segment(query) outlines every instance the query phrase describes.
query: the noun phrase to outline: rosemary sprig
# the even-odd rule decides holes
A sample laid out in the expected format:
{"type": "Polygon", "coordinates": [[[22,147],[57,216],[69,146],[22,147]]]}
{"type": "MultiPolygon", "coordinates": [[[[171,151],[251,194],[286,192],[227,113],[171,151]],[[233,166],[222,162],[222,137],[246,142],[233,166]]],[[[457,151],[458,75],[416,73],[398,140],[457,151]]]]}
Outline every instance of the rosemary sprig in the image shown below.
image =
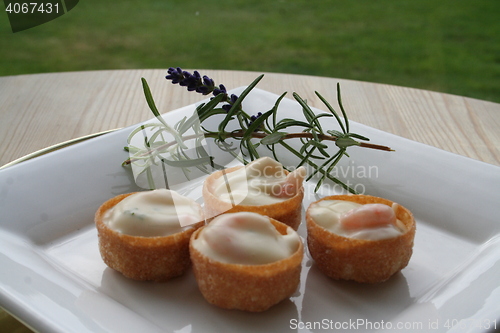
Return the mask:
{"type": "Polygon", "coordinates": [[[343,156],[348,156],[347,150],[350,145],[386,151],[393,151],[389,147],[368,143],[369,139],[364,136],[349,131],[350,127],[346,112],[342,103],[340,85],[337,83],[337,98],[342,118],[320,93],[315,92],[330,113],[315,114],[309,104],[296,93],[292,96],[301,105],[305,121],[287,118],[278,120],[277,114],[279,105],[286,93],[281,95],[270,110],[259,112],[253,116],[245,112],[242,105],[245,99],[263,77],[259,76],[238,96],[228,94],[224,85],[216,86],[213,80],[206,76],[202,76],[196,71],[192,74],[179,68],[169,68],[166,78],[176,84],[187,87],[188,91],[195,91],[204,95],[212,93],[213,97],[206,103],[202,103],[189,118],[185,117],[172,127],[165,120],[159,113],[146,80],[142,79],[146,101],[159,123],[143,125],[131,132],[126,149],[132,154],[122,165],[136,164],[141,168],[141,172],[145,172],[151,188],[156,188],[152,176],[151,167],[160,163],[172,167],[180,167],[187,176],[193,167],[205,173],[222,168],[202,145],[202,141],[210,137],[220,149],[229,153],[245,164],[260,157],[260,146],[265,146],[270,150],[274,158],[279,161],[279,157],[275,150],[277,144],[300,159],[296,167],[307,165],[312,169],[307,179],[317,176],[319,177],[315,190],[316,192],[327,178],[352,193],[356,191],[331,174],[343,156]],[[147,130],[151,131],[149,135],[144,135],[144,148],[132,146],[131,141],[135,136],[147,130]],[[209,130],[204,125],[206,120],[215,116],[224,118],[218,122],[217,130],[209,130]],[[324,129],[321,118],[334,118],[340,129],[324,129]],[[298,150],[286,142],[293,139],[299,139],[302,145],[298,150]],[[326,142],[334,142],[338,149],[334,153],[326,142]],[[185,144],[190,141],[195,142],[195,149],[191,149],[185,144]],[[239,148],[234,147],[234,141],[239,142],[239,148]],[[297,131],[288,132],[292,128],[297,131]],[[166,139],[170,135],[173,139],[166,139]]]}

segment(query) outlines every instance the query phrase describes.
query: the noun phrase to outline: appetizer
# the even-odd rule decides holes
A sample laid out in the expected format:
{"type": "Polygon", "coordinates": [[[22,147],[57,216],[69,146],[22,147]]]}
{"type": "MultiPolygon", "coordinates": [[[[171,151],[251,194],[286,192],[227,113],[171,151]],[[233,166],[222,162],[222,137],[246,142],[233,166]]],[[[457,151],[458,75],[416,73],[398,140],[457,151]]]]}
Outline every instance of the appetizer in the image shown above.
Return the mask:
{"type": "Polygon", "coordinates": [[[189,252],[189,240],[193,232],[204,224],[202,207],[193,200],[182,196],[176,192],[164,189],[150,191],[138,192],[120,195],[105,202],[96,212],[95,221],[98,233],[99,248],[103,261],[110,267],[120,272],[126,277],[137,280],[165,281],[173,277],[183,274],[190,265],[189,252]]]}
{"type": "Polygon", "coordinates": [[[398,204],[386,199],[365,195],[338,195],[324,198],[311,204],[307,210],[306,215],[308,248],[319,269],[328,276],[335,279],[353,280],[358,282],[369,283],[383,282],[397,272],[406,267],[411,257],[416,227],[414,218],[410,211],[398,204]]]}
{"type": "Polygon", "coordinates": [[[205,204],[205,212],[208,219],[223,213],[238,212],[242,211],[253,212],[268,216],[286,224],[297,230],[301,220],[301,207],[304,194],[303,181],[306,175],[306,169],[301,167],[291,172],[286,171],[280,163],[268,157],[262,157],[244,166],[239,166],[215,172],[206,179],[203,188],[203,196],[205,204]]]}
{"type": "Polygon", "coordinates": [[[303,257],[303,246],[299,235],[290,227],[269,217],[250,212],[239,212],[219,215],[208,224],[194,232],[191,239],[190,250],[194,273],[200,290],[206,300],[210,303],[226,309],[236,309],[254,312],[261,312],[289,297],[296,291],[300,281],[301,262],[303,257]]]}

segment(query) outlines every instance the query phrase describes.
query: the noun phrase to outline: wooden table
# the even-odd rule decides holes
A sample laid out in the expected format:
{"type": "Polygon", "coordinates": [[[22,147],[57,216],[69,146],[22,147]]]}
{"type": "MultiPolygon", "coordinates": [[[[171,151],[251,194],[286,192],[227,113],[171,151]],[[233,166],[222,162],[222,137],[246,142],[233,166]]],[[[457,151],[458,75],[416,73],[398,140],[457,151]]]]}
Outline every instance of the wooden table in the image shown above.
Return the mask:
{"type": "MultiPolygon", "coordinates": [[[[165,80],[166,70],[118,70],[59,73],[0,77],[0,166],[45,147],[90,134],[131,125],[152,118],[143,94],[140,78],[144,76],[148,81],[161,113],[202,100],[202,95],[190,92],[165,80]]],[[[315,89],[330,101],[336,101],[336,84],[340,81],[344,105],[351,120],[455,153],[500,166],[500,104],[452,95],[389,85],[311,76],[267,73],[257,87],[277,94],[297,92],[313,106],[326,109],[314,93],[315,89]]],[[[260,73],[239,71],[199,70],[203,74],[213,77],[216,83],[223,83],[229,89],[250,84],[260,73]]]]}
{"type": "MultiPolygon", "coordinates": [[[[0,77],[0,166],[25,155],[58,143],[95,133],[128,126],[152,118],[144,97],[140,80],[142,76],[147,79],[161,113],[200,101],[204,96],[190,92],[165,80],[166,70],[119,70],[115,71],[93,71],[0,77]]],[[[313,91],[319,91],[328,101],[336,101],[336,83],[341,83],[343,102],[350,119],[378,129],[491,164],[500,165],[500,104],[446,94],[389,85],[311,76],[266,73],[265,77],[257,87],[277,94],[297,92],[313,106],[326,110],[313,91]]],[[[210,77],[217,83],[222,83],[229,89],[250,84],[260,73],[254,72],[211,70],[199,70],[210,77]]],[[[1,322],[13,322],[0,313],[1,322]]]]}

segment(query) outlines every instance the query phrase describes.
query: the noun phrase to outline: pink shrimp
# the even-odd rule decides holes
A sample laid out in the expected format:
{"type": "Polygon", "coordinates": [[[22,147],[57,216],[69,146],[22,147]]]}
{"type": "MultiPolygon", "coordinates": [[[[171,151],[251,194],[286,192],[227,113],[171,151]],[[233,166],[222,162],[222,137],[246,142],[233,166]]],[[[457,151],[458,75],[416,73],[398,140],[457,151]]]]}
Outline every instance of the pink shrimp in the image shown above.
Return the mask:
{"type": "Polygon", "coordinates": [[[349,230],[359,229],[380,227],[396,223],[396,216],[394,210],[389,206],[382,204],[366,204],[351,210],[341,215],[340,222],[343,228],[349,230]]]}
{"type": "Polygon", "coordinates": [[[238,230],[244,228],[245,219],[233,216],[231,219],[226,219],[222,222],[207,228],[203,231],[205,240],[212,249],[220,255],[225,256],[230,255],[235,258],[245,258],[247,255],[242,248],[238,244],[239,234],[238,230]]]}
{"type": "Polygon", "coordinates": [[[284,182],[286,183],[281,184],[275,188],[274,187],[273,190],[273,195],[276,197],[280,198],[287,197],[291,197],[295,195],[297,190],[296,191],[296,186],[295,184],[284,182]]]}
{"type": "Polygon", "coordinates": [[[298,189],[301,187],[306,174],[306,171],[304,167],[300,167],[294,171],[289,173],[286,178],[284,182],[275,186],[272,190],[272,195],[280,198],[287,197],[291,197],[297,194],[298,189]]]}
{"type": "Polygon", "coordinates": [[[238,254],[238,248],[233,241],[234,237],[235,237],[234,230],[230,228],[218,227],[220,228],[206,228],[204,231],[204,236],[205,240],[210,247],[215,251],[221,255],[233,254],[232,255],[238,254]]]}

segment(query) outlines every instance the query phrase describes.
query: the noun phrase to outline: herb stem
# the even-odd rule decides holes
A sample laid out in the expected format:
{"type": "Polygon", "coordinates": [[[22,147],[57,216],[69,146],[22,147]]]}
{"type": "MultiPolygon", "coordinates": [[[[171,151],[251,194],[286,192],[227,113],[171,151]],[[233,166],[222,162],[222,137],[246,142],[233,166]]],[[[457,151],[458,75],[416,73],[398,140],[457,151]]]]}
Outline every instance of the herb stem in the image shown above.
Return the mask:
{"type": "MultiPolygon", "coordinates": [[[[207,138],[220,138],[224,139],[231,138],[239,138],[243,137],[245,133],[242,129],[238,131],[218,133],[212,132],[201,134],[194,134],[180,137],[183,142],[190,140],[197,139],[204,137],[207,138]]],[[[158,146],[153,149],[148,150],[139,155],[135,158],[130,158],[123,162],[123,165],[127,165],[144,157],[151,155],[152,152],[166,149],[178,143],[176,140],[158,146]]],[[[313,134],[306,132],[302,132],[298,133],[289,133],[283,136],[280,140],[280,143],[288,139],[301,138],[314,139],[313,134]]],[[[359,147],[367,148],[386,151],[393,151],[392,149],[386,146],[367,143],[365,142],[359,142],[359,147]]],[[[317,138],[321,141],[335,141],[339,138],[335,136],[317,133],[317,138]]],[[[257,138],[262,139],[271,134],[263,132],[252,132],[252,138],[257,138]]]]}

